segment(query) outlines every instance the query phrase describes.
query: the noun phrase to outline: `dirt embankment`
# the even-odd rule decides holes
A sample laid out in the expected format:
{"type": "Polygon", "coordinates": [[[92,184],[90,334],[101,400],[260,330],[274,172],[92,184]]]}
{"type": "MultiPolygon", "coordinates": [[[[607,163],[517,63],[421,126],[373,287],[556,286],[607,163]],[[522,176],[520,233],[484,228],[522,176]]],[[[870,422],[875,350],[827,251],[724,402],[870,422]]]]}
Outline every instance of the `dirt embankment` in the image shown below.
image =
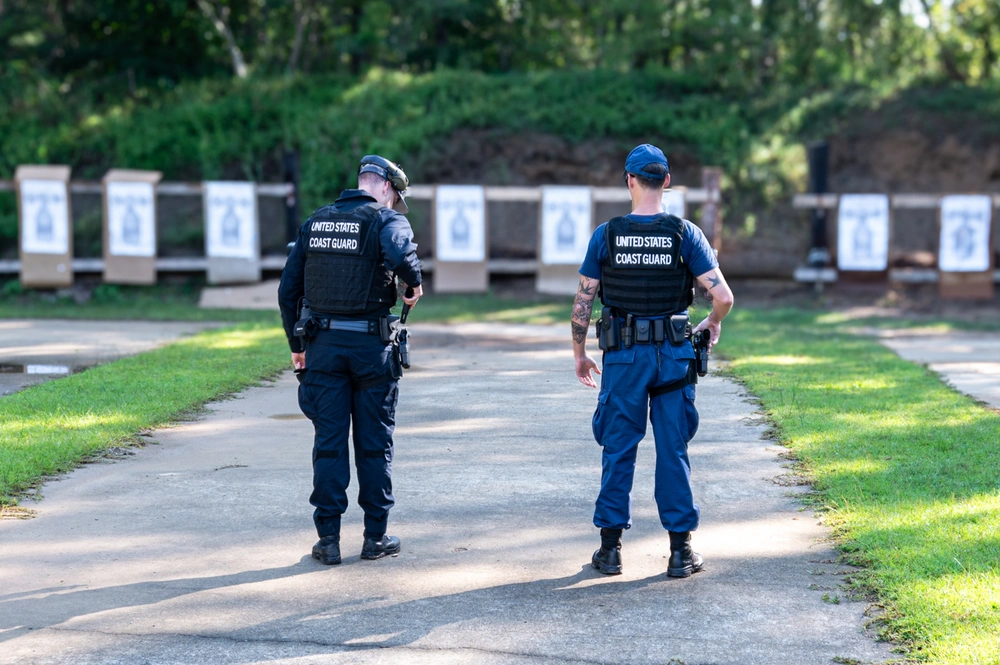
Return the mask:
{"type": "MultiPolygon", "coordinates": [[[[830,146],[830,192],[928,192],[941,193],[1000,192],[1000,133],[971,114],[923,112],[896,101],[857,117],[828,139],[830,146]]],[[[668,155],[674,184],[700,187],[702,163],[687,149],[650,136],[627,139],[596,139],[575,143],[549,135],[536,133],[515,134],[493,130],[461,130],[423,154],[411,167],[421,182],[478,183],[496,185],[584,184],[594,186],[620,186],[624,158],[635,144],[646,141],[659,144],[668,155]]],[[[808,214],[783,203],[769,208],[751,202],[758,199],[751,191],[731,197],[741,202],[727,211],[722,257],[732,276],[788,276],[804,259],[809,239],[808,214]],[[745,221],[750,215],[754,220],[752,233],[745,221]]],[[[491,256],[529,258],[537,255],[537,204],[493,203],[489,206],[491,256]]],[[[894,265],[932,265],[936,251],[936,215],[933,211],[899,210],[894,211],[891,258],[894,265]]],[[[417,211],[418,240],[430,243],[426,211],[417,211]]],[[[621,214],[620,206],[601,204],[596,212],[599,219],[621,214]]],[[[834,215],[829,226],[831,248],[836,246],[834,215]]]]}

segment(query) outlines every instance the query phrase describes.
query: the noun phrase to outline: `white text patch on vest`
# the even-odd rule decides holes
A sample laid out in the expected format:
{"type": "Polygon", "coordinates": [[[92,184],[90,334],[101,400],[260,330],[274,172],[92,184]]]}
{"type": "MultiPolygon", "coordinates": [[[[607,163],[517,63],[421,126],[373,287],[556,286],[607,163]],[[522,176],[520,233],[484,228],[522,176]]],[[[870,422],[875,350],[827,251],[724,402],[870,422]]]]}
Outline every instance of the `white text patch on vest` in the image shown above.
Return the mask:
{"type": "Polygon", "coordinates": [[[623,248],[654,248],[669,249],[673,248],[673,238],[660,236],[616,236],[615,241],[616,247],[623,248]]]}
{"type": "Polygon", "coordinates": [[[634,265],[657,266],[672,266],[673,256],[669,254],[620,253],[615,256],[616,265],[634,265]]]}
{"type": "Polygon", "coordinates": [[[317,249],[337,249],[358,250],[358,239],[354,238],[318,237],[312,236],[309,241],[309,247],[317,249]]]}
{"type": "Polygon", "coordinates": [[[314,221],[311,227],[311,231],[316,232],[324,232],[347,233],[356,234],[360,233],[360,224],[356,222],[341,222],[319,221],[314,221]]]}

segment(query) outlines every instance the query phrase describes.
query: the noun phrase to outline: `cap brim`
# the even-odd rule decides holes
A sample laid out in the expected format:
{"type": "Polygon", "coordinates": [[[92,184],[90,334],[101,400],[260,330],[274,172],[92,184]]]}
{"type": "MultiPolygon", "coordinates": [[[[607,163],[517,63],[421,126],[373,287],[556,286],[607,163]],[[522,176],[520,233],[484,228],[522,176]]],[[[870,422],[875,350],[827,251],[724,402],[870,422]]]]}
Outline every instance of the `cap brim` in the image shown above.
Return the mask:
{"type": "Polygon", "coordinates": [[[394,204],[393,209],[398,212],[402,214],[407,214],[409,211],[408,205],[406,204],[405,199],[406,191],[402,192],[396,192],[399,196],[398,201],[394,204]]]}

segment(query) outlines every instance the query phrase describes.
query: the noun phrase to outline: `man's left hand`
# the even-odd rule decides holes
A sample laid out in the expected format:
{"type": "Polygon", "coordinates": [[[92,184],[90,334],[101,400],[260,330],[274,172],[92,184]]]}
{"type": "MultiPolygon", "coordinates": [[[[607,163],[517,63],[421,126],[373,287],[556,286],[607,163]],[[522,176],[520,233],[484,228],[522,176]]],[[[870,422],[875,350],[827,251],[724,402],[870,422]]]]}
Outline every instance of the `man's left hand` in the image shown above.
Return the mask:
{"type": "Polygon", "coordinates": [[[291,353],[293,368],[296,369],[302,369],[306,367],[305,352],[297,353],[291,353]]]}
{"type": "Polygon", "coordinates": [[[709,315],[693,329],[692,334],[707,329],[711,332],[711,336],[709,343],[710,350],[718,341],[721,335],[721,323],[714,321],[709,315]]]}

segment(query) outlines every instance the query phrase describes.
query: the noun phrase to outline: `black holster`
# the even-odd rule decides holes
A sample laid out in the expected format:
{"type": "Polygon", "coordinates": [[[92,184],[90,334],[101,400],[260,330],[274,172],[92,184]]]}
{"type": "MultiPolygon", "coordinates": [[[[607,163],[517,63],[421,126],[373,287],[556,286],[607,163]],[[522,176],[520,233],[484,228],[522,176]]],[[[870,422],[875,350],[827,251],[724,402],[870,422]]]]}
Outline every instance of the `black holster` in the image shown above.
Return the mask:
{"type": "Polygon", "coordinates": [[[614,316],[611,307],[604,307],[596,326],[598,338],[598,343],[599,349],[603,351],[618,350],[621,346],[621,323],[619,318],[614,316]]]}
{"type": "Polygon", "coordinates": [[[318,327],[316,322],[312,317],[311,309],[307,301],[302,299],[298,317],[293,329],[293,335],[304,340],[315,336],[318,327]]]}

